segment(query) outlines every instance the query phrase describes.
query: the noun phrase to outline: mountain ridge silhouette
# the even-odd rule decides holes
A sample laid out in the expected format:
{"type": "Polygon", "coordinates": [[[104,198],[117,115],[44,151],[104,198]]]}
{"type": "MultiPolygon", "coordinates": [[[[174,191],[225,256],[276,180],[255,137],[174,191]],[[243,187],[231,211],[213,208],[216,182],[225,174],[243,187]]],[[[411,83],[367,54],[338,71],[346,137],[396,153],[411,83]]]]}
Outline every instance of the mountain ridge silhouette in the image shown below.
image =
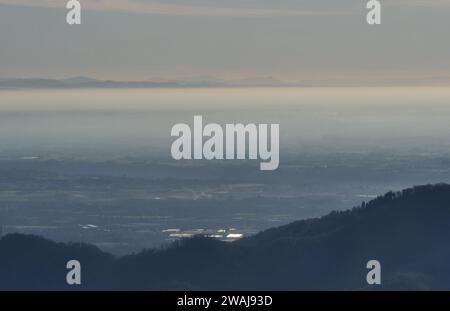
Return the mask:
{"type": "Polygon", "coordinates": [[[271,229],[232,243],[228,243],[200,237],[177,241],[159,249],[151,249],[121,257],[115,257],[91,245],[80,243],[55,243],[40,237],[17,234],[7,235],[0,240],[0,290],[41,290],[432,290],[450,290],[450,248],[447,244],[450,233],[450,184],[437,184],[410,188],[397,192],[390,192],[350,210],[331,213],[320,218],[300,220],[287,225],[271,229]],[[65,282],[66,262],[73,259],[80,260],[82,267],[82,286],[68,286],[65,282]],[[367,261],[376,259],[381,263],[382,284],[369,286],[366,281],[367,261]]]}

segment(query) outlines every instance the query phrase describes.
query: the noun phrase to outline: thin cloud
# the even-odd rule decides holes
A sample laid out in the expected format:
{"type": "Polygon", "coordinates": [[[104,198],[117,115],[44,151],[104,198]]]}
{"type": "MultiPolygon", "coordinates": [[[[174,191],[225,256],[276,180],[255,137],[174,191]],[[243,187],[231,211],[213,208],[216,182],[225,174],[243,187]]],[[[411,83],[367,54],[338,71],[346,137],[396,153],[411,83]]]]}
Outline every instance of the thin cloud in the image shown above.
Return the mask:
{"type": "MultiPolygon", "coordinates": [[[[124,0],[80,0],[83,9],[102,11],[114,11],[145,14],[172,15],[189,16],[216,16],[245,17],[286,16],[337,15],[350,14],[350,11],[307,10],[295,8],[291,9],[261,8],[214,7],[191,5],[171,4],[152,1],[124,0]]],[[[0,0],[0,4],[18,6],[56,8],[65,8],[67,1],[63,0],[0,0]]]]}

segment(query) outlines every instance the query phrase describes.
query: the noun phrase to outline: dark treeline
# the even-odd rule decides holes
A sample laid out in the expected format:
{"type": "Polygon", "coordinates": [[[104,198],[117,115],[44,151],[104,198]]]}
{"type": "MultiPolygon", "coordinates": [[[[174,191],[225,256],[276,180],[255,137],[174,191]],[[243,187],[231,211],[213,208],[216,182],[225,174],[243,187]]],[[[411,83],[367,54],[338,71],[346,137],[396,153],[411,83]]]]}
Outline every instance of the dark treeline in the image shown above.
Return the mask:
{"type": "Polygon", "coordinates": [[[298,221],[285,226],[268,230],[231,244],[204,238],[182,240],[160,249],[147,250],[119,258],[103,252],[93,246],[73,243],[69,244],[55,243],[39,237],[14,234],[3,237],[0,241],[0,290],[9,290],[199,290],[348,290],[382,289],[389,290],[443,289],[450,290],[450,247],[448,243],[450,235],[450,185],[439,184],[412,188],[396,193],[391,192],[349,211],[335,212],[321,218],[298,221]],[[66,262],[74,258],[82,263],[82,286],[66,286],[66,262]],[[366,284],[366,263],[373,259],[380,261],[382,268],[382,285],[374,287],[366,284]]]}

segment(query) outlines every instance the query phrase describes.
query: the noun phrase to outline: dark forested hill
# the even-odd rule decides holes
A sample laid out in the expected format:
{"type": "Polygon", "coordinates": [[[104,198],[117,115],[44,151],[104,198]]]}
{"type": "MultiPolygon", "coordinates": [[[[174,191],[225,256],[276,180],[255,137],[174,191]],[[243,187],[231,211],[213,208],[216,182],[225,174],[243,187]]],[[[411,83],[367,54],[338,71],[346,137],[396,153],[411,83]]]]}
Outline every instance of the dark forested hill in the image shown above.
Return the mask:
{"type": "Polygon", "coordinates": [[[100,289],[135,290],[196,289],[265,290],[290,290],[421,289],[450,289],[450,185],[441,185],[415,187],[398,193],[389,193],[357,208],[343,212],[334,212],[321,218],[300,221],[281,227],[268,230],[257,235],[230,244],[204,238],[197,238],[180,241],[160,250],[148,250],[141,253],[119,258],[104,253],[94,247],[82,244],[57,244],[38,237],[18,235],[7,235],[0,240],[0,289],[78,289],[95,290],[100,289]],[[72,259],[80,260],[82,267],[82,286],[69,287],[65,284],[66,262],[72,259]],[[382,285],[373,287],[366,284],[366,263],[373,259],[379,260],[382,268],[382,285]]]}

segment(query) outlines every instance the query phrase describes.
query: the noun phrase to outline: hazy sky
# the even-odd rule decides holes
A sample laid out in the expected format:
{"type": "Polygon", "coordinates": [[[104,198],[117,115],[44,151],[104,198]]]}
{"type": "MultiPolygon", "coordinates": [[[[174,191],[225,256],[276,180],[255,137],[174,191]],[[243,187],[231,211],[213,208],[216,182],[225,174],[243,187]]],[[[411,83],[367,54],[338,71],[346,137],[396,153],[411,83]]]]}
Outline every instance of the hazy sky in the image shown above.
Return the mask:
{"type": "Polygon", "coordinates": [[[339,84],[419,84],[450,85],[450,0],[383,0],[382,26],[370,26],[365,23],[366,0],[129,0],[81,0],[83,8],[82,26],[70,26],[65,23],[65,0],[0,0],[0,77],[34,77],[61,78],[81,75],[118,80],[143,80],[159,78],[191,78],[212,77],[230,79],[272,77],[288,81],[339,84]]]}

